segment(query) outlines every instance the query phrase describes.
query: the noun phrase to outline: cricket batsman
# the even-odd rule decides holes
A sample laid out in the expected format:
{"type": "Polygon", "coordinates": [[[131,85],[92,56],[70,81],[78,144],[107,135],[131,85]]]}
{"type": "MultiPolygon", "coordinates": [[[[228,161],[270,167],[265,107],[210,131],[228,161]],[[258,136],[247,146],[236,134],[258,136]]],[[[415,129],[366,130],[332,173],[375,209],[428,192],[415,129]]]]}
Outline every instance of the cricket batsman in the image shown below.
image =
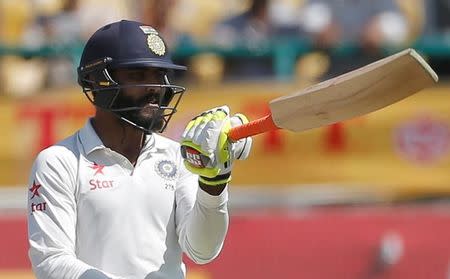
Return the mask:
{"type": "Polygon", "coordinates": [[[95,107],[95,115],[87,120],[84,126],[71,136],[39,153],[32,167],[28,195],[28,226],[29,256],[35,276],[39,279],[105,279],[109,278],[144,279],[182,279],[187,275],[182,259],[183,252],[198,265],[208,263],[218,256],[224,243],[229,221],[227,206],[228,197],[227,186],[231,179],[231,170],[235,159],[247,159],[253,142],[249,137],[235,142],[228,140],[227,133],[231,128],[249,122],[243,114],[230,116],[228,107],[224,106],[203,112],[188,124],[179,143],[159,135],[167,126],[186,88],[169,83],[168,71],[187,69],[173,63],[163,40],[154,28],[138,22],[124,20],[104,26],[94,33],[85,45],[78,70],[78,81],[87,97],[95,107]]]}

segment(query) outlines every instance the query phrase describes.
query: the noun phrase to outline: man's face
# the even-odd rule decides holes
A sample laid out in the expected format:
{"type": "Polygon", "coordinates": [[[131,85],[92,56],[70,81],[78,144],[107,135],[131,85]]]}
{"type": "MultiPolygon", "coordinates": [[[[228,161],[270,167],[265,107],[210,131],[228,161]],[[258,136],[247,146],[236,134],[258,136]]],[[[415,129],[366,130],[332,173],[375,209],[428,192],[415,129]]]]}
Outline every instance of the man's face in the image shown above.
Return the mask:
{"type": "Polygon", "coordinates": [[[133,122],[139,126],[146,128],[150,127],[152,124],[152,130],[160,130],[164,124],[162,116],[163,112],[162,110],[158,110],[166,89],[155,87],[135,87],[132,85],[147,84],[165,84],[164,79],[164,72],[158,69],[150,68],[139,68],[134,69],[119,69],[111,72],[112,78],[122,86],[130,86],[132,87],[122,89],[114,103],[112,108],[117,108],[136,107],[137,109],[128,111],[118,112],[121,116],[133,122]]]}

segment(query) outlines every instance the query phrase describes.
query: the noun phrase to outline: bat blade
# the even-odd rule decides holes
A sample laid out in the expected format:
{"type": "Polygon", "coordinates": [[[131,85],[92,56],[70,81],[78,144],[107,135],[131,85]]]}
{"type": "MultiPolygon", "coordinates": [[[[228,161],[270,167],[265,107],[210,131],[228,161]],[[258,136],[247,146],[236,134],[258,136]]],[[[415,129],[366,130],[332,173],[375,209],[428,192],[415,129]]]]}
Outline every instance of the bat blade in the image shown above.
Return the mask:
{"type": "Polygon", "coordinates": [[[341,121],[369,113],[385,107],[401,100],[423,89],[432,85],[438,81],[438,76],[416,51],[412,49],[405,50],[358,69],[312,86],[291,95],[283,96],[273,100],[269,103],[271,114],[241,126],[233,128],[229,133],[229,137],[234,140],[280,128],[297,132],[332,124],[341,121]]]}
{"type": "Polygon", "coordinates": [[[356,70],[305,89],[298,93],[278,98],[269,102],[274,122],[278,127],[295,131],[300,131],[331,124],[375,111],[401,100],[431,85],[437,81],[437,75],[415,51],[411,48],[378,61],[356,70]]]}

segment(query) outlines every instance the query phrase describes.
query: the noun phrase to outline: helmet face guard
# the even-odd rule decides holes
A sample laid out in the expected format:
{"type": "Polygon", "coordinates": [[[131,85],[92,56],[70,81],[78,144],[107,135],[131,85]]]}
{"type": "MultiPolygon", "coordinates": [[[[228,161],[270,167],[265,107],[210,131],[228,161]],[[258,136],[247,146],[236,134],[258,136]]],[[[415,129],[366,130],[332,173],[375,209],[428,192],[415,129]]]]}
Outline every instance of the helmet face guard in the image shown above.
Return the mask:
{"type": "MultiPolygon", "coordinates": [[[[175,112],[181,98],[185,91],[184,87],[170,84],[167,74],[167,68],[154,67],[162,70],[163,83],[159,84],[147,83],[143,83],[128,85],[122,85],[113,79],[110,73],[113,58],[106,57],[78,68],[78,81],[88,99],[97,107],[111,112],[125,122],[143,131],[147,134],[154,132],[163,132],[171,118],[175,112]],[[153,107],[152,112],[152,117],[145,121],[139,118],[139,112],[144,109],[149,102],[145,104],[139,104],[124,102],[123,97],[124,90],[131,88],[141,88],[144,90],[151,90],[158,93],[158,100],[153,100],[151,103],[153,107]]],[[[128,65],[119,65],[114,65],[114,69],[123,69],[132,68],[128,65]]],[[[150,68],[147,66],[142,68],[150,68]]]]}

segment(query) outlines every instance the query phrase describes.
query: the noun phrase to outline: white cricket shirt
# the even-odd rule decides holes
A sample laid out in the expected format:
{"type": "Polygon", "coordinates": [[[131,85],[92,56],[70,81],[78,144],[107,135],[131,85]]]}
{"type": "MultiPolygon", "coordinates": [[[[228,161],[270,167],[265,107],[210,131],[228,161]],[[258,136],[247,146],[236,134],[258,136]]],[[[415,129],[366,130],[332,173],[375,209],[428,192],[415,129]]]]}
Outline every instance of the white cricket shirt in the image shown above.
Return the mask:
{"type": "Polygon", "coordinates": [[[38,279],[93,279],[115,278],[144,279],[172,279],[185,278],[185,267],[182,261],[182,252],[186,253],[192,260],[200,264],[209,262],[218,255],[222,247],[228,226],[227,188],[218,196],[209,195],[198,187],[198,177],[185,169],[179,150],[179,144],[156,134],[149,136],[135,166],[120,154],[104,146],[88,120],[83,128],[67,139],[42,151],[36,158],[31,172],[28,196],[28,212],[29,254],[33,269],[38,279]]]}

